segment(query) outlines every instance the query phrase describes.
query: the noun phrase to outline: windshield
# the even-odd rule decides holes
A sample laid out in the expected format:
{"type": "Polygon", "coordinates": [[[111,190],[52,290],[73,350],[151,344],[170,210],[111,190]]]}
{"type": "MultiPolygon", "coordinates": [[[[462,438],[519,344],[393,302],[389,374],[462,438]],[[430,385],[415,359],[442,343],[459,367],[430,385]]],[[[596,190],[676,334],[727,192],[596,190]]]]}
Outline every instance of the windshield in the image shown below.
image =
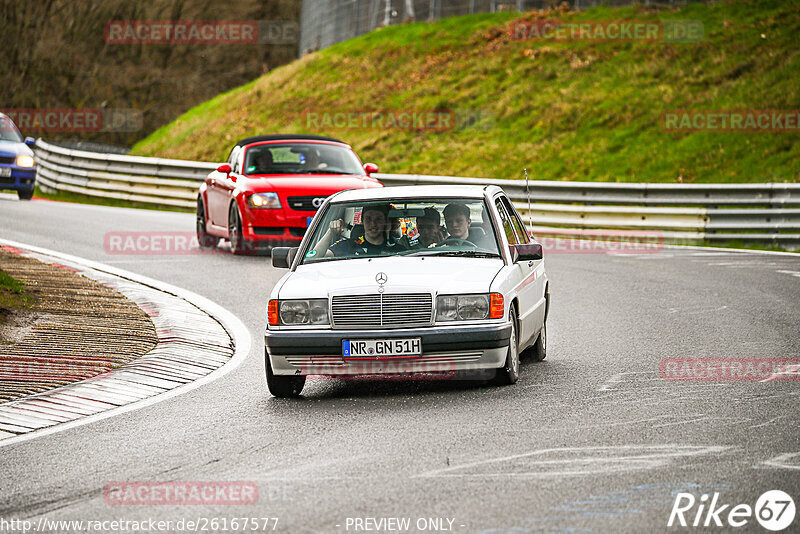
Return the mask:
{"type": "Polygon", "coordinates": [[[499,257],[499,250],[490,218],[483,200],[451,198],[445,199],[401,199],[380,202],[333,203],[328,206],[317,225],[301,262],[305,264],[323,261],[331,261],[373,256],[438,256],[499,257]]]}
{"type": "Polygon", "coordinates": [[[14,123],[7,117],[0,117],[0,140],[16,142],[23,142],[23,138],[21,134],[17,129],[14,123]]]}
{"type": "Polygon", "coordinates": [[[350,149],[340,146],[318,143],[269,143],[271,144],[256,145],[247,149],[245,155],[244,174],[250,175],[257,174],[343,174],[364,175],[365,171],[357,157],[350,149]]]}

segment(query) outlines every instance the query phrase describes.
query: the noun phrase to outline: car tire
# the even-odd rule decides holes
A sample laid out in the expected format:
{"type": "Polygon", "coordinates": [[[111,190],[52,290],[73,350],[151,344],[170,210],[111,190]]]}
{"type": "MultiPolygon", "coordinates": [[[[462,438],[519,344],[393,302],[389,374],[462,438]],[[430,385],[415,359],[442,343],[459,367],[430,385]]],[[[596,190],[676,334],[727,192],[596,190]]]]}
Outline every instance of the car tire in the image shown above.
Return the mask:
{"type": "Polygon", "coordinates": [[[242,255],[252,252],[252,245],[244,239],[241,218],[239,211],[235,203],[231,205],[229,213],[229,224],[228,224],[230,248],[232,253],[236,255],[242,255]]]}
{"type": "Polygon", "coordinates": [[[207,231],[206,226],[206,221],[204,204],[202,199],[198,199],[197,207],[196,226],[196,230],[197,238],[200,248],[206,250],[215,249],[219,241],[218,237],[210,235],[207,231]]]}
{"type": "Polygon", "coordinates": [[[494,381],[494,385],[510,385],[516,383],[519,377],[520,362],[519,355],[517,337],[517,322],[516,311],[512,305],[509,312],[509,318],[512,327],[507,356],[504,366],[498,369],[494,381]]]}
{"type": "Polygon", "coordinates": [[[525,351],[525,356],[529,355],[532,361],[537,362],[543,361],[546,357],[547,340],[546,333],[546,321],[543,325],[535,344],[525,351]]]}
{"type": "Polygon", "coordinates": [[[266,377],[268,389],[273,396],[280,398],[295,398],[299,397],[305,384],[306,376],[283,376],[274,374],[271,365],[268,354],[265,357],[266,377]]]}
{"type": "Polygon", "coordinates": [[[23,200],[27,201],[32,199],[35,190],[31,189],[29,190],[18,190],[17,193],[19,200],[23,200]]]}

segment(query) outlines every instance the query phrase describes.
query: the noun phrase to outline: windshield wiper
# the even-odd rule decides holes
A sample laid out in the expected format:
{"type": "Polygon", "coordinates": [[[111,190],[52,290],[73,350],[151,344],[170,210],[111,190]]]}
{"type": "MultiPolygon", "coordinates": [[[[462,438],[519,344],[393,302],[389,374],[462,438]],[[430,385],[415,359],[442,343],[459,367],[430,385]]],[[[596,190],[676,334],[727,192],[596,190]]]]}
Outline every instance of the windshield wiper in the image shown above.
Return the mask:
{"type": "Polygon", "coordinates": [[[472,250],[452,250],[448,251],[424,250],[407,255],[416,256],[458,256],[482,258],[500,257],[498,253],[494,253],[472,250]]]}
{"type": "Polygon", "coordinates": [[[339,175],[344,174],[353,174],[348,172],[343,171],[331,170],[324,170],[318,169],[316,170],[311,170],[303,171],[307,174],[335,174],[339,175]]]}

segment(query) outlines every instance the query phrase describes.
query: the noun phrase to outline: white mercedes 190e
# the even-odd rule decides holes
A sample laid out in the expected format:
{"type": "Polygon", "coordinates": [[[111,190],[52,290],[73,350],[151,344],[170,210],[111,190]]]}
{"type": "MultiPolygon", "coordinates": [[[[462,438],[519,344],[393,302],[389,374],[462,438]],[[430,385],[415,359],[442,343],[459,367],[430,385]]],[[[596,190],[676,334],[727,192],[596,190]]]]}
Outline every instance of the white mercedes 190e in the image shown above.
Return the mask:
{"type": "Polygon", "coordinates": [[[550,298],[541,245],[530,238],[522,219],[501,188],[494,186],[412,186],[343,191],[330,196],[317,213],[299,247],[272,249],[273,266],[290,269],[273,288],[268,305],[268,324],[265,337],[267,382],[271,394],[282,398],[300,395],[307,376],[420,375],[449,375],[463,371],[494,372],[496,384],[514,384],[518,379],[520,354],[540,361],[546,357],[546,323],[550,298]]]}

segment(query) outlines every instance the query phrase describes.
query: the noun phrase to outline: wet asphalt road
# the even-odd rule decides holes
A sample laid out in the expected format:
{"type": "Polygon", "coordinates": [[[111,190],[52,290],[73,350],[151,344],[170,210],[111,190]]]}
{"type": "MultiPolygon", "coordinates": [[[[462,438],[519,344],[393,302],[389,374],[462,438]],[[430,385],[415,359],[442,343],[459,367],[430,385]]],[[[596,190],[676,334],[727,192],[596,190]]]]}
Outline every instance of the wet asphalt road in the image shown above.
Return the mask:
{"type": "MultiPolygon", "coordinates": [[[[193,232],[193,215],[33,201],[24,203],[0,195],[0,237],[100,261],[194,291],[225,307],[242,320],[252,335],[252,352],[241,366],[211,384],[147,408],[0,449],[0,528],[3,520],[148,520],[278,518],[276,532],[362,532],[397,524],[377,523],[386,518],[408,518],[411,527],[388,531],[519,532],[665,532],[676,492],[719,494],[719,504],[753,504],[764,491],[781,488],[800,505],[800,381],[667,381],[658,371],[664,358],[783,358],[800,356],[800,257],[672,248],[649,254],[549,254],[546,259],[553,305],[548,324],[548,359],[541,363],[524,362],[518,384],[500,389],[457,381],[429,382],[315,380],[308,383],[300,401],[273,399],[265,389],[263,354],[266,298],[280,275],[265,257],[235,257],[225,252],[185,255],[117,255],[103,250],[107,232],[193,232]],[[236,506],[112,505],[103,500],[103,487],[114,481],[247,481],[259,485],[258,503],[236,506]]],[[[742,531],[766,532],[753,517],[742,531]]],[[[77,532],[76,526],[50,526],[49,531],[77,532]]],[[[786,532],[800,530],[800,516],[786,532]]],[[[685,517],[693,521],[697,506],[685,517]]]]}

